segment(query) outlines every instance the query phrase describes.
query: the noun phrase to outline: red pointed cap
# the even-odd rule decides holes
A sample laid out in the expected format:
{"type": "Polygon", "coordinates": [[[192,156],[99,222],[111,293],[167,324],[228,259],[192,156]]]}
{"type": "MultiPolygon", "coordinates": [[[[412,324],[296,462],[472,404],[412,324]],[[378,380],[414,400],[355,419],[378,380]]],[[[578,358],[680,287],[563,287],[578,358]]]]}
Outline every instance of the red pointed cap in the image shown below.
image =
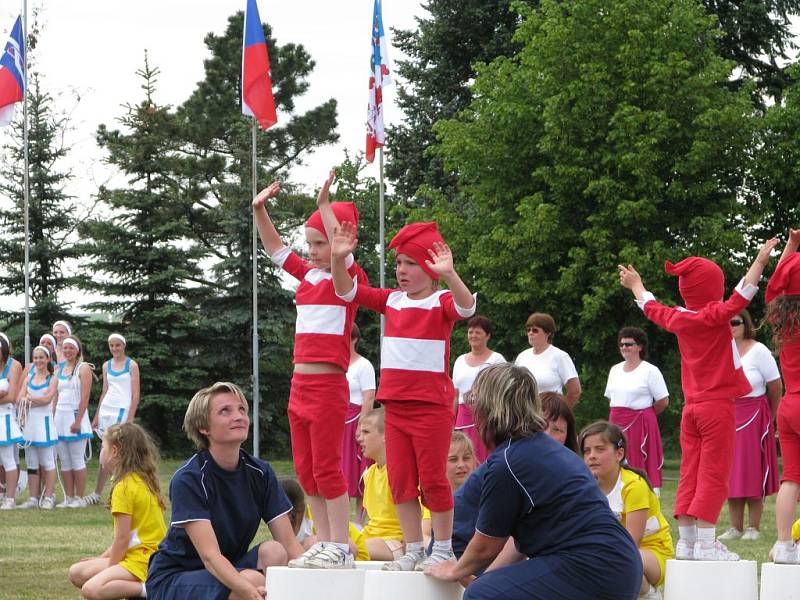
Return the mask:
{"type": "Polygon", "coordinates": [[[686,308],[693,310],[701,309],[710,302],[720,301],[724,294],[724,276],[720,267],[710,260],[700,257],[688,257],[675,264],[665,260],[665,270],[667,274],[679,276],[679,290],[686,308]]]}
{"type": "Polygon", "coordinates": [[[419,264],[422,269],[434,280],[439,280],[439,275],[428,268],[425,262],[431,258],[428,250],[432,250],[435,242],[445,243],[435,222],[419,222],[406,225],[394,236],[389,245],[389,249],[396,249],[397,253],[406,255],[419,264]]]}
{"type": "Polygon", "coordinates": [[[765,298],[767,303],[780,296],[791,295],[800,295],[800,253],[796,252],[781,261],[773,274],[770,278],[767,286],[765,298]]]}
{"type": "MultiPolygon", "coordinates": [[[[356,205],[352,202],[333,202],[331,205],[332,209],[340,224],[347,220],[357,226],[359,215],[356,205]]],[[[324,226],[320,212],[317,209],[306,221],[305,226],[313,228],[319,231],[327,238],[324,226]]]]}

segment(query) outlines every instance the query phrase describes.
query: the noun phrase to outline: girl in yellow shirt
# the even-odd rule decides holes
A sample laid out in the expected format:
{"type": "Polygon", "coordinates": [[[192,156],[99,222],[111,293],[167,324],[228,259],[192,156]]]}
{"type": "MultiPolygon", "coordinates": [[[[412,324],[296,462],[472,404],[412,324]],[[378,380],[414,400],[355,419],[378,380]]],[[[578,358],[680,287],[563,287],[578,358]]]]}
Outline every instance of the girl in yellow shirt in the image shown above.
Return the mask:
{"type": "Polygon", "coordinates": [[[662,598],[657,589],[664,582],[666,561],[675,555],[668,523],[661,512],[659,499],[654,492],[644,472],[629,466],[626,461],[626,438],[618,426],[605,421],[598,421],[585,428],[580,435],[579,443],[586,463],[597,480],[601,489],[607,496],[611,510],[616,514],[639,548],[644,574],[639,597],[652,600],[662,598]]]}
{"type": "Polygon", "coordinates": [[[69,570],[70,581],[80,589],[83,596],[101,600],[143,596],[149,559],[167,532],[163,514],[165,504],[158,481],[158,453],[149,436],[140,426],[127,422],[109,427],[104,434],[100,456],[100,462],[103,469],[110,473],[114,481],[108,505],[112,513],[114,522],[114,538],[112,544],[100,557],[86,558],[75,564],[69,570]]]}

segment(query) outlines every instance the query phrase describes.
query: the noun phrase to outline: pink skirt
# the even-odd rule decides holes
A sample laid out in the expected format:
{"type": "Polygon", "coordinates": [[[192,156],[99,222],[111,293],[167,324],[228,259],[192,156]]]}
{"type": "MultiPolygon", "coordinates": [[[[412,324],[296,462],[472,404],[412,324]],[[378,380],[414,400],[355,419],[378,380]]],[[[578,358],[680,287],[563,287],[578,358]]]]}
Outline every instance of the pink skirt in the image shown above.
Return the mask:
{"type": "Polygon", "coordinates": [[[470,407],[465,404],[459,404],[456,420],[455,429],[460,431],[469,437],[473,445],[476,459],[478,464],[484,463],[488,454],[485,446],[482,441],[475,426],[474,421],[473,414],[470,407]]]}
{"type": "Polygon", "coordinates": [[[740,398],[735,401],[736,434],[732,469],[729,484],[728,498],[762,498],[776,493],[779,483],[776,446],[772,415],[767,397],[763,395],[758,397],[748,397],[740,398]]]}
{"type": "Polygon", "coordinates": [[[645,471],[652,487],[659,489],[662,485],[661,469],[664,461],[662,441],[655,412],[652,407],[640,410],[636,410],[622,407],[611,407],[609,417],[609,421],[619,426],[624,432],[627,442],[627,461],[631,466],[645,471]]]}
{"type": "Polygon", "coordinates": [[[345,419],[345,427],[342,444],[342,470],[350,497],[363,497],[363,487],[361,483],[361,476],[372,462],[364,457],[357,441],[357,436],[361,406],[350,402],[345,419]]]}

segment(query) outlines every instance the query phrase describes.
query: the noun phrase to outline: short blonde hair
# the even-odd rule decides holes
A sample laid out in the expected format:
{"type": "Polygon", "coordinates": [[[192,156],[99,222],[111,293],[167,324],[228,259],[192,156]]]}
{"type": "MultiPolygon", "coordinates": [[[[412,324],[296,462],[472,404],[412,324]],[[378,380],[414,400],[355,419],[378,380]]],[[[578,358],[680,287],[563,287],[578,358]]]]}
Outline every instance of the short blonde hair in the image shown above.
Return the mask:
{"type": "Polygon", "coordinates": [[[490,366],[480,372],[475,381],[467,400],[473,411],[475,424],[487,448],[495,447],[509,439],[519,439],[547,429],[547,423],[543,415],[536,381],[528,369],[509,363],[504,363],[490,366]]]}
{"type": "Polygon", "coordinates": [[[204,450],[208,449],[208,436],[200,431],[209,428],[209,412],[210,402],[213,397],[222,393],[231,393],[244,405],[245,410],[249,411],[249,405],[241,389],[235,384],[228,382],[217,382],[212,385],[198,391],[188,405],[184,419],[183,428],[188,437],[198,449],[204,450]]]}

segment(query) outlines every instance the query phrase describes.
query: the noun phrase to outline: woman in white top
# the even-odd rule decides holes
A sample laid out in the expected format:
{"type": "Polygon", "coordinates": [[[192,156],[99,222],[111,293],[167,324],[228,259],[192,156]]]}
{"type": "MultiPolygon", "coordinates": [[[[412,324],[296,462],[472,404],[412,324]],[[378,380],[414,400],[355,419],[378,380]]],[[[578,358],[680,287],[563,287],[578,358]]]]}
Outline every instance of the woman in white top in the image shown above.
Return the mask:
{"type": "Polygon", "coordinates": [[[3,468],[4,482],[4,488],[0,486],[0,492],[5,491],[5,495],[0,503],[0,509],[5,510],[16,508],[15,499],[19,474],[16,444],[23,442],[22,434],[17,420],[16,402],[19,378],[22,370],[20,363],[11,357],[11,347],[9,339],[4,333],[0,333],[0,464],[3,468]]]}
{"type": "Polygon", "coordinates": [[[52,335],[56,341],[56,361],[58,364],[62,363],[64,359],[63,355],[62,346],[63,340],[72,335],[72,325],[67,321],[63,320],[54,321],[52,328],[52,335]]]}
{"type": "Polygon", "coordinates": [[[719,537],[724,540],[756,540],[760,538],[760,524],[765,497],[776,493],[778,485],[777,455],[773,422],[782,393],[782,384],[776,360],[768,348],[755,340],[755,329],[748,311],[744,310],[730,321],[731,329],[741,360],[744,372],[752,387],[750,394],[736,400],[736,434],[733,463],[729,484],[728,503],[731,524],[731,528],[719,537]],[[749,526],[744,530],[744,512],[747,504],[749,515],[749,526]]]}
{"type": "MultiPolygon", "coordinates": [[[[112,425],[127,422],[133,422],[140,399],[140,381],[138,364],[126,355],[127,340],[120,333],[112,333],[108,338],[108,346],[112,356],[103,366],[103,386],[91,427],[101,439],[106,429],[112,425]]],[[[96,504],[100,502],[102,491],[108,476],[103,467],[99,464],[94,492],[83,499],[88,504],[96,504]]]]}
{"type": "Polygon", "coordinates": [[[87,440],[93,437],[88,414],[88,405],[92,382],[92,365],[83,362],[82,344],[76,336],[68,336],[61,344],[64,361],[57,370],[57,396],[55,416],[56,429],[59,439],[57,451],[61,466],[65,498],[57,507],[79,508],[87,506],[84,500],[86,481],[85,451],[87,440]]]}
{"type": "Polygon", "coordinates": [[[476,429],[470,405],[464,403],[464,395],[469,392],[479,372],[489,365],[506,362],[505,358],[500,354],[491,350],[487,345],[493,332],[493,327],[491,321],[483,315],[476,315],[467,322],[467,339],[471,349],[468,353],[459,356],[455,361],[452,378],[456,393],[456,405],[455,409],[456,419],[455,429],[463,432],[469,437],[473,445],[475,457],[479,464],[485,461],[487,454],[487,450],[476,429]]]}
{"type": "Polygon", "coordinates": [[[515,365],[527,368],[535,378],[540,392],[554,392],[563,393],[566,401],[570,408],[574,409],[582,391],[577,371],[571,358],[567,353],[552,345],[552,340],[556,331],[556,325],[553,317],[545,313],[532,313],[526,321],[527,338],[531,348],[520,353],[515,360],[515,365]]]}
{"type": "Polygon", "coordinates": [[[357,345],[361,338],[360,330],[354,322],[351,331],[350,356],[349,368],[346,373],[349,389],[349,405],[345,421],[345,429],[342,445],[342,471],[348,487],[348,496],[356,498],[357,509],[356,514],[360,517],[362,513],[363,501],[363,492],[360,484],[362,475],[371,462],[363,456],[357,436],[361,417],[368,414],[373,409],[376,390],[375,370],[372,364],[357,352],[357,345]]]}
{"type": "Polygon", "coordinates": [[[610,368],[605,394],[610,403],[609,421],[619,426],[624,432],[627,442],[627,461],[633,467],[645,471],[652,486],[657,494],[662,484],[661,469],[663,465],[663,449],[661,436],[656,415],[664,411],[668,405],[668,390],[663,376],[658,368],[644,359],[647,355],[648,339],[646,333],[638,327],[623,327],[617,335],[620,354],[624,360],[610,368]]]}

